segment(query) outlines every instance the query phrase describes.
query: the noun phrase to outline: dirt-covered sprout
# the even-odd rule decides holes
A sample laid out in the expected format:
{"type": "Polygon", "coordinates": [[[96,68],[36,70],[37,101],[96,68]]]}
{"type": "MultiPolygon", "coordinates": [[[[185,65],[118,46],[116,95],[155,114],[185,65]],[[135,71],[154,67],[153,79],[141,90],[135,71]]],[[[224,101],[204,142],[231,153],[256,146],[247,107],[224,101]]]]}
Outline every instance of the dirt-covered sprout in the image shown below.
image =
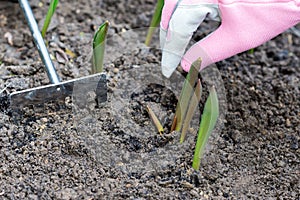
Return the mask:
{"type": "Polygon", "coordinates": [[[150,26],[148,29],[148,30],[145,42],[146,45],[149,46],[155,30],[156,28],[159,24],[161,19],[161,15],[164,4],[164,0],[158,0],[156,6],[153,16],[151,21],[150,26]]]}
{"type": "Polygon", "coordinates": [[[50,23],[53,15],[55,11],[59,1],[57,0],[52,0],[49,7],[44,23],[41,33],[43,38],[45,38],[46,33],[50,23]]]}
{"type": "Polygon", "coordinates": [[[93,45],[92,43],[93,48],[92,65],[92,74],[99,73],[103,71],[103,62],[105,50],[105,43],[108,30],[109,26],[109,22],[107,21],[104,22],[104,23],[100,25],[94,36],[93,41],[93,45]]]}
{"type": "Polygon", "coordinates": [[[160,134],[163,134],[164,130],[164,129],[161,123],[158,118],[149,106],[147,106],[147,111],[149,115],[157,129],[160,134]]]}

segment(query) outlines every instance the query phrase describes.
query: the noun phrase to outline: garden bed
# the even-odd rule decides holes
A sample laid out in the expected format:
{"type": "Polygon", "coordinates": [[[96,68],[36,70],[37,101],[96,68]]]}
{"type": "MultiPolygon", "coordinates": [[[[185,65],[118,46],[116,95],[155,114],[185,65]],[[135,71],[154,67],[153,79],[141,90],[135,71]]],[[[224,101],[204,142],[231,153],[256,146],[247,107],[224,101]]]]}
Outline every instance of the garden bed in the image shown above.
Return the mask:
{"type": "MultiPolygon", "coordinates": [[[[179,92],[183,82],[183,76],[178,71],[169,81],[160,74],[160,53],[157,35],[150,49],[145,47],[142,42],[156,1],[120,1],[116,0],[82,1],[65,1],[60,2],[47,38],[50,52],[56,59],[54,63],[62,80],[68,80],[88,75],[90,70],[91,42],[95,29],[106,19],[111,23],[105,65],[108,82],[108,102],[100,105],[95,105],[93,94],[87,93],[85,98],[80,98],[76,101],[69,99],[63,107],[51,104],[38,108],[29,107],[22,118],[16,121],[6,112],[0,112],[0,166],[0,197],[6,199],[80,199],[127,198],[164,199],[168,198],[183,199],[239,199],[268,198],[297,199],[300,195],[299,171],[300,107],[300,38],[289,30],[274,39],[255,49],[253,53],[246,52],[216,64],[216,68],[221,76],[225,92],[218,94],[224,95],[219,126],[211,139],[199,171],[194,171],[191,166],[199,113],[192,124],[188,140],[182,145],[178,145],[178,134],[169,135],[162,137],[155,129],[145,110],[145,105],[149,104],[160,117],[166,126],[170,125],[179,92]]],[[[48,79],[33,43],[27,26],[18,5],[1,2],[0,9],[0,92],[5,86],[8,92],[30,88],[48,84],[48,79]]],[[[37,21],[41,22],[47,11],[46,1],[32,0],[31,2],[37,21]]],[[[194,38],[196,40],[208,34],[214,24],[206,23],[198,31],[194,38]]],[[[81,86],[77,85],[73,98],[82,95],[81,86]]]]}

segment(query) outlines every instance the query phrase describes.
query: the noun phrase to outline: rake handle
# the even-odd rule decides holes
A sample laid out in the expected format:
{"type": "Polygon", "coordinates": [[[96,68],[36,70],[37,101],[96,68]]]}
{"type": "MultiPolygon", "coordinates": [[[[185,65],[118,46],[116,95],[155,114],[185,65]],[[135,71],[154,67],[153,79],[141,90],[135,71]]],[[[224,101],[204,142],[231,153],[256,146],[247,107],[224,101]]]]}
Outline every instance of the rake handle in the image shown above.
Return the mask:
{"type": "Polygon", "coordinates": [[[51,83],[54,84],[60,83],[60,80],[58,76],[56,71],[49,54],[37,24],[30,6],[27,0],[19,0],[19,3],[22,10],[25,16],[26,20],[28,24],[34,41],[36,45],[41,58],[45,66],[47,72],[48,78],[49,78],[51,83]]]}

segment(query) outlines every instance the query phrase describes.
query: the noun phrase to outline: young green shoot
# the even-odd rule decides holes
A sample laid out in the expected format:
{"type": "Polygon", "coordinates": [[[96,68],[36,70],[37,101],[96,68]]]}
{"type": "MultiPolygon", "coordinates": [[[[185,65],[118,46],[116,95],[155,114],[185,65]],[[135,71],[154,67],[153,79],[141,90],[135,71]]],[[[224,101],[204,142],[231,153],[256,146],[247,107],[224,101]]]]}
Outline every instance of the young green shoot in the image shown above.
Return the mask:
{"type": "Polygon", "coordinates": [[[100,25],[100,26],[96,32],[93,39],[93,48],[92,67],[92,74],[99,73],[101,73],[103,70],[103,62],[105,50],[105,43],[109,25],[109,23],[110,22],[106,21],[104,23],[100,25]]]}
{"type": "Polygon", "coordinates": [[[147,111],[149,115],[157,129],[161,136],[163,134],[164,130],[164,129],[161,123],[155,114],[149,106],[147,104],[147,111]]]}
{"type": "Polygon", "coordinates": [[[58,2],[58,0],[52,0],[49,7],[44,23],[41,33],[43,38],[45,38],[46,33],[48,28],[51,21],[51,19],[56,9],[58,2]]]}
{"type": "Polygon", "coordinates": [[[194,92],[194,86],[198,79],[198,73],[200,69],[201,63],[201,58],[198,58],[191,66],[188,74],[184,82],[183,86],[177,105],[175,113],[177,120],[175,120],[172,121],[176,123],[176,127],[173,123],[172,126],[173,127],[174,125],[176,131],[180,132],[181,128],[182,128],[182,124],[185,118],[189,105],[190,99],[194,92]]]}
{"type": "MultiPolygon", "coordinates": [[[[201,65],[201,58],[198,58],[192,65],[190,69],[184,82],[183,86],[177,105],[174,117],[172,123],[170,132],[175,131],[181,132],[180,139],[180,143],[184,142],[186,135],[190,126],[190,123],[198,105],[200,101],[202,93],[202,87],[200,79],[199,80],[198,75],[201,65]]],[[[209,95],[206,101],[201,119],[195,149],[194,156],[192,166],[195,170],[199,170],[201,158],[202,158],[208,139],[216,125],[218,119],[219,113],[219,103],[217,94],[216,90],[214,86],[212,86],[209,91],[209,95]]],[[[156,127],[159,133],[163,134],[164,129],[158,118],[150,108],[151,107],[147,106],[147,110],[149,115],[156,127]]]]}
{"type": "Polygon", "coordinates": [[[201,119],[198,135],[196,143],[195,151],[192,166],[195,170],[199,170],[200,165],[200,161],[204,152],[205,147],[209,137],[211,134],[216,124],[219,114],[219,104],[218,100],[217,93],[214,86],[210,89],[209,95],[204,107],[203,113],[201,119]]]}
{"type": "Polygon", "coordinates": [[[249,50],[248,51],[249,54],[254,54],[254,48],[253,48],[249,50]]]}
{"type": "Polygon", "coordinates": [[[149,46],[155,30],[156,28],[159,24],[161,19],[161,15],[164,4],[164,0],[158,0],[156,6],[151,22],[150,26],[148,30],[145,42],[146,45],[149,46]]]}
{"type": "Polygon", "coordinates": [[[180,139],[180,143],[183,143],[187,132],[190,125],[190,123],[198,105],[200,101],[202,92],[202,87],[201,82],[198,78],[198,81],[195,90],[194,95],[192,95],[189,105],[186,115],[185,119],[184,120],[182,129],[180,139]]]}

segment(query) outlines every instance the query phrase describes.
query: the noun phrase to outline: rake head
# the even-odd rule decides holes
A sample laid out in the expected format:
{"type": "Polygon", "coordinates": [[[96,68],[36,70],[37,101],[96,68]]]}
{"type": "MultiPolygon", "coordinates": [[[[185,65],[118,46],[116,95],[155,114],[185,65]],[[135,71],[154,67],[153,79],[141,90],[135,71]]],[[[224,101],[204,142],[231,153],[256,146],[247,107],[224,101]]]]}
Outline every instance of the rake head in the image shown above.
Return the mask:
{"type": "Polygon", "coordinates": [[[106,74],[101,73],[74,79],[56,84],[52,84],[48,85],[20,91],[14,92],[8,95],[3,95],[0,98],[0,110],[6,112],[12,113],[13,116],[19,115],[24,107],[33,106],[39,106],[49,102],[54,102],[58,104],[64,103],[67,97],[71,97],[79,103],[78,97],[84,99],[88,92],[93,92],[95,97],[95,101],[98,105],[107,101],[107,93],[106,74]],[[75,90],[77,94],[74,97],[73,95],[75,90]]]}

